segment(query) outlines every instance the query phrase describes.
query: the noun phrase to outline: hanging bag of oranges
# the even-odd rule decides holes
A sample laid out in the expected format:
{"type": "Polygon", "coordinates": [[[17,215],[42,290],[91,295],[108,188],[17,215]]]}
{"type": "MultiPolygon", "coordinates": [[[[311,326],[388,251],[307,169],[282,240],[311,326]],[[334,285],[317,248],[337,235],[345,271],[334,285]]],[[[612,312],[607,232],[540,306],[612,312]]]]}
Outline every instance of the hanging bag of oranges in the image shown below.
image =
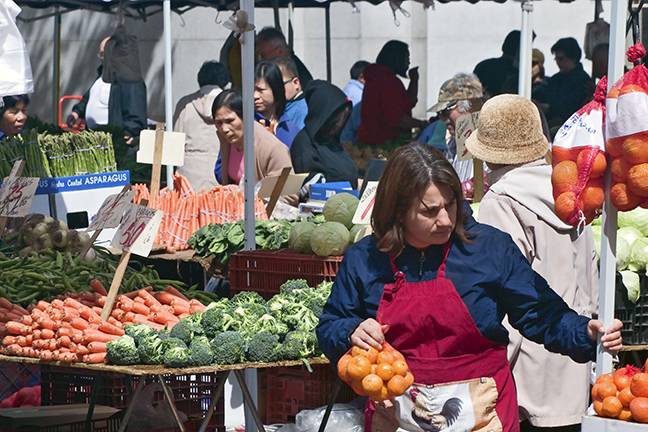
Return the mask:
{"type": "Polygon", "coordinates": [[[595,92],[594,99],[571,116],[562,126],[556,134],[552,148],[552,183],[556,214],[563,221],[575,227],[588,224],[599,215],[605,198],[603,178],[607,165],[604,149],[605,143],[603,127],[605,116],[605,100],[607,80],[604,76],[599,82],[595,92]]]}
{"type": "Polygon", "coordinates": [[[610,197],[613,204],[619,211],[628,211],[640,206],[648,209],[648,70],[643,64],[639,64],[646,54],[646,50],[640,42],[627,49],[627,59],[636,65],[614,84],[607,97],[607,110],[608,114],[606,128],[608,141],[606,145],[606,149],[611,159],[610,165],[612,178],[612,185],[610,191],[610,197]]]}

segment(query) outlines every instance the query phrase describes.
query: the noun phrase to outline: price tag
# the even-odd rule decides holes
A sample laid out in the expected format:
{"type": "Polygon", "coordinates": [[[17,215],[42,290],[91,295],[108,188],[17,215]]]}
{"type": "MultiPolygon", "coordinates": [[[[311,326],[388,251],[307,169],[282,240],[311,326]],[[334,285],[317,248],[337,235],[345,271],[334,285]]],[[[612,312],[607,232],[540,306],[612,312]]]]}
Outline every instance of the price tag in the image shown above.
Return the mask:
{"type": "Polygon", "coordinates": [[[472,159],[472,156],[465,146],[465,143],[467,139],[477,128],[479,112],[469,113],[458,117],[455,123],[455,137],[457,152],[458,160],[465,160],[472,159]]]}
{"type": "Polygon", "coordinates": [[[40,180],[38,178],[24,177],[15,177],[11,178],[5,178],[0,189],[0,217],[23,217],[27,215],[31,208],[33,199],[40,180]]]}
{"type": "Polygon", "coordinates": [[[375,201],[376,192],[379,181],[369,181],[361,198],[356,211],[352,220],[353,224],[370,224],[375,201]]]}
{"type": "Polygon", "coordinates": [[[87,229],[87,231],[94,231],[102,229],[118,227],[121,222],[123,215],[128,209],[132,201],[134,194],[133,190],[128,190],[121,193],[112,195],[106,198],[93,220],[87,229]]]}
{"type": "Polygon", "coordinates": [[[162,221],[162,212],[154,209],[133,204],[132,203],[126,212],[114,238],[112,242],[113,247],[141,256],[147,257],[150,252],[162,221]]]}

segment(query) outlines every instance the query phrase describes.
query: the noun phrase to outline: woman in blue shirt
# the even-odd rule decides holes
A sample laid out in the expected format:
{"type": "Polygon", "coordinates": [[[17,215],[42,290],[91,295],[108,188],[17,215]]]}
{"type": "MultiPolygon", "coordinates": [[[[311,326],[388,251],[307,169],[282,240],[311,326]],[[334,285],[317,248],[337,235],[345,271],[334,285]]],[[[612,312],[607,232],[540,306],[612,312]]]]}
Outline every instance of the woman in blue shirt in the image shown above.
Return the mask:
{"type": "Polygon", "coordinates": [[[380,404],[369,403],[366,412],[366,430],[431,431],[454,425],[453,430],[520,431],[515,387],[506,356],[508,334],[501,322],[504,317],[528,339],[544,345],[547,350],[567,355],[577,362],[587,362],[595,358],[597,336],[601,335],[603,347],[614,354],[621,349],[620,322],[615,320],[606,333],[602,322],[577,314],[535,273],[508,234],[475,221],[464,201],[457,173],[440,153],[424,145],[411,145],[399,149],[389,160],[378,186],[372,220],[374,235],[357,243],[347,251],[317,330],[320,347],[329,359],[335,361],[352,346],[380,348],[387,341],[404,355],[414,376],[414,384],[402,395],[380,404]]]}

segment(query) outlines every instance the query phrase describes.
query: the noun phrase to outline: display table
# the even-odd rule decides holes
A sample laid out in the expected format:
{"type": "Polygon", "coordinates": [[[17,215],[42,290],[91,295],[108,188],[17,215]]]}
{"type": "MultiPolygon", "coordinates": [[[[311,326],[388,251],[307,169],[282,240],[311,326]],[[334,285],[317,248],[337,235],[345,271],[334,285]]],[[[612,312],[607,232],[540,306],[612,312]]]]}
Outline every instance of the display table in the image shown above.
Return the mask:
{"type": "MultiPolygon", "coordinates": [[[[175,405],[172,391],[164,380],[164,376],[175,375],[212,374],[216,375],[216,382],[210,405],[199,429],[201,432],[206,430],[213,414],[215,405],[221,397],[225,383],[230,374],[233,373],[243,393],[244,404],[251,414],[258,431],[265,431],[257,407],[252,398],[244,378],[244,370],[299,366],[303,365],[303,361],[284,361],[272,363],[245,363],[233,365],[218,365],[201,367],[179,368],[168,368],[157,365],[140,365],[122,366],[102,364],[47,362],[32,358],[0,355],[0,362],[6,362],[43,365],[79,370],[79,372],[90,371],[118,374],[136,377],[151,377],[158,380],[163,389],[164,395],[172,411],[180,431],[184,432],[185,428],[181,421],[175,405]]],[[[119,431],[122,432],[126,430],[136,400],[144,386],[146,380],[140,379],[131,397],[120,425],[119,431]]],[[[309,359],[309,364],[316,365],[329,364],[328,360],[323,357],[309,359]]],[[[92,396],[91,396],[86,423],[92,419],[95,404],[92,396]]]]}

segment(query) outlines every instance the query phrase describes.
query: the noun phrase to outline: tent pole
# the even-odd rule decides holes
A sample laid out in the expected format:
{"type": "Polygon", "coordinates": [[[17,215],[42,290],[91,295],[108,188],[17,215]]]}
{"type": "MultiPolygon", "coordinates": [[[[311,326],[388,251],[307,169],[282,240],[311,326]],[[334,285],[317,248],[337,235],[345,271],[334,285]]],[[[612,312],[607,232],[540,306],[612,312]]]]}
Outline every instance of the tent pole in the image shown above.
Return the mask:
{"type": "Polygon", "coordinates": [[[61,48],[61,15],[59,10],[59,6],[55,6],[54,25],[54,44],[53,51],[52,74],[52,123],[58,124],[58,104],[60,97],[60,70],[61,48]]]}
{"type": "MultiPolygon", "coordinates": [[[[612,204],[609,195],[611,180],[609,170],[605,177],[607,195],[603,210],[603,229],[601,235],[601,246],[599,288],[599,319],[603,321],[606,327],[610,325],[614,318],[616,273],[616,245],[617,211],[612,204]]],[[[617,0],[612,2],[608,65],[608,90],[623,75],[626,40],[626,1],[617,0]]],[[[598,376],[612,371],[612,356],[603,350],[602,345],[598,344],[597,351],[596,372],[598,376]]]]}
{"type": "Polygon", "coordinates": [[[526,0],[521,3],[522,17],[522,24],[520,34],[519,65],[518,66],[519,71],[518,80],[518,95],[531,99],[531,92],[532,42],[532,34],[533,30],[532,19],[533,5],[531,1],[526,0]]]}
{"type": "MultiPolygon", "coordinates": [[[[165,54],[164,66],[165,98],[165,115],[166,131],[173,131],[172,82],[172,54],[171,31],[171,0],[164,0],[163,5],[164,44],[165,54]]],[[[171,191],[173,188],[173,177],[174,167],[171,165],[166,165],[166,178],[167,186],[171,191]]]]}
{"type": "Polygon", "coordinates": [[[278,0],[273,0],[272,5],[273,9],[274,23],[274,27],[277,29],[281,30],[279,4],[278,0]]]}
{"type": "Polygon", "coordinates": [[[330,83],[332,80],[331,50],[331,26],[330,9],[330,5],[328,2],[325,7],[325,22],[326,54],[326,59],[327,81],[330,83]]]}
{"type": "MultiPolygon", "coordinates": [[[[241,39],[242,75],[244,140],[244,216],[245,237],[244,250],[254,250],[256,246],[255,233],[255,186],[256,182],[254,144],[254,85],[254,67],[255,35],[253,31],[243,32],[241,39]]],[[[257,369],[247,369],[245,373],[245,381],[251,392],[251,396],[256,406],[258,403],[257,386],[257,369]]],[[[255,21],[255,11],[254,0],[240,0],[240,10],[246,14],[248,22],[253,26],[255,21]]],[[[250,410],[255,408],[245,405],[245,432],[259,432],[254,421],[254,416],[250,410]]]]}

